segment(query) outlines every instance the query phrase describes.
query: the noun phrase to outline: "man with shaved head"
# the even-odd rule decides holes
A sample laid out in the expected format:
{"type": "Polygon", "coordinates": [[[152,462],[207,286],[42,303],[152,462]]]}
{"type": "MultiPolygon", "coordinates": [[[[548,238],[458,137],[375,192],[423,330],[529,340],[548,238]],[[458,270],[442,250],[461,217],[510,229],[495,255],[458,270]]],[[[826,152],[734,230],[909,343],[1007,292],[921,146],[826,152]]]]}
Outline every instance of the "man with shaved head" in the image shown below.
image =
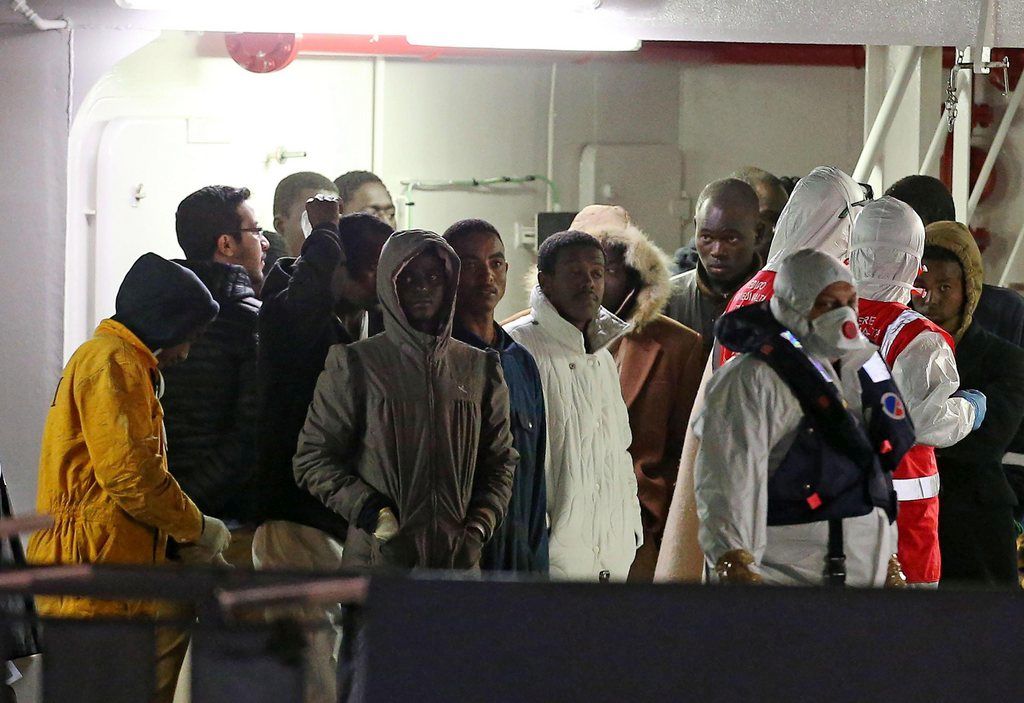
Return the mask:
{"type": "Polygon", "coordinates": [[[296,257],[300,255],[305,238],[301,224],[301,219],[307,200],[318,194],[338,194],[337,188],[327,177],[315,172],[305,171],[292,174],[281,180],[275,189],[273,203],[273,232],[267,231],[263,233],[270,245],[263,270],[267,275],[278,259],[285,257],[296,257]]]}
{"type": "Polygon", "coordinates": [[[710,353],[714,338],[714,325],[734,294],[760,269],[762,261],[756,250],[763,234],[758,196],[752,187],[741,180],[730,178],[712,182],[705,187],[698,198],[695,219],[695,232],[698,261],[697,268],[672,277],[673,291],[665,313],[684,325],[701,333],[703,337],[705,357],[710,353]]]}
{"type": "Polygon", "coordinates": [[[759,200],[759,217],[763,228],[762,237],[758,245],[757,250],[762,260],[766,260],[774,236],[775,226],[789,198],[788,194],[778,177],[758,167],[749,166],[732,174],[731,178],[742,180],[753,188],[759,200]]]}

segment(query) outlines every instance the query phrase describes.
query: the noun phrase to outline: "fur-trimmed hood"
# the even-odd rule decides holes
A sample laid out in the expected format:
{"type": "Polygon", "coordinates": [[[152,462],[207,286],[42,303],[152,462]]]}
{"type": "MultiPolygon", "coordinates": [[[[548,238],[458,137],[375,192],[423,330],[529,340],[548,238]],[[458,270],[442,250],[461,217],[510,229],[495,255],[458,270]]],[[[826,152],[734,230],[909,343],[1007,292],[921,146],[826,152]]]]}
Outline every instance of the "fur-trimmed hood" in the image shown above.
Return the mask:
{"type": "Polygon", "coordinates": [[[658,318],[667,303],[672,291],[669,256],[650,240],[644,232],[632,223],[627,212],[619,206],[601,205],[591,205],[584,208],[575,218],[570,229],[589,233],[603,244],[622,245],[625,249],[625,264],[638,272],[641,278],[641,288],[635,295],[636,303],[628,321],[634,325],[634,331],[640,331],[644,326],[658,318]]]}

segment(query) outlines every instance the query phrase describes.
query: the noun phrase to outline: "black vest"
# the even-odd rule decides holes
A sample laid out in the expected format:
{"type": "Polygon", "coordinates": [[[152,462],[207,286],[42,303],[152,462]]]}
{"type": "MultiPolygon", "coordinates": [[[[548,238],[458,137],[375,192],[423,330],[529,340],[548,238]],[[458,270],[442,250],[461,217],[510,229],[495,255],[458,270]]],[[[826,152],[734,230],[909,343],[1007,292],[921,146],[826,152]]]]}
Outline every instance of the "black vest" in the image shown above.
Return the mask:
{"type": "Polygon", "coordinates": [[[768,364],[782,379],[800,403],[804,416],[792,447],[768,481],[768,525],[799,524],[867,515],[876,507],[884,508],[891,522],[896,516],[896,501],[890,474],[915,441],[914,430],[900,395],[883,361],[877,355],[858,372],[862,390],[863,418],[849,411],[828,371],[804,352],[798,340],[772,316],[767,302],[740,309],[721,318],[715,332],[721,342],[733,351],[751,353],[768,364]]]}

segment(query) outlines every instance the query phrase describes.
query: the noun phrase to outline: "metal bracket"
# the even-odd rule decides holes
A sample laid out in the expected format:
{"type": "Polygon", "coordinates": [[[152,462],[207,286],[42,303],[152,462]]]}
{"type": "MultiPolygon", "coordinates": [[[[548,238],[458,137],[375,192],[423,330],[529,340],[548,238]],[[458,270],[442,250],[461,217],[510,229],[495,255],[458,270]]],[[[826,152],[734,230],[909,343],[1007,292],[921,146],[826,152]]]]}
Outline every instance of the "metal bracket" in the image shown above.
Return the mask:
{"type": "Polygon", "coordinates": [[[990,62],[991,48],[995,42],[995,0],[980,0],[978,24],[973,47],[974,73],[989,73],[990,66],[985,66],[986,62],[990,62]]]}
{"type": "Polygon", "coordinates": [[[148,197],[148,194],[145,190],[143,183],[139,183],[136,187],[133,192],[133,203],[130,205],[133,207],[138,207],[142,199],[148,197]]]}
{"type": "MultiPolygon", "coordinates": [[[[970,60],[971,49],[969,47],[959,51],[956,60],[951,68],[949,78],[945,90],[945,97],[947,124],[948,132],[952,133],[957,115],[957,74],[963,70],[970,70],[977,74],[987,74],[993,69],[1003,68],[1003,85],[1002,96],[1008,95],[1009,77],[1009,58],[1005,56],[1002,61],[974,61],[970,60]]],[[[990,48],[986,47],[983,51],[986,58],[990,52],[990,48]]]]}
{"type": "Polygon", "coordinates": [[[288,159],[304,158],[308,155],[306,151],[288,151],[283,147],[281,147],[267,155],[265,162],[268,167],[273,161],[283,165],[288,159]]]}

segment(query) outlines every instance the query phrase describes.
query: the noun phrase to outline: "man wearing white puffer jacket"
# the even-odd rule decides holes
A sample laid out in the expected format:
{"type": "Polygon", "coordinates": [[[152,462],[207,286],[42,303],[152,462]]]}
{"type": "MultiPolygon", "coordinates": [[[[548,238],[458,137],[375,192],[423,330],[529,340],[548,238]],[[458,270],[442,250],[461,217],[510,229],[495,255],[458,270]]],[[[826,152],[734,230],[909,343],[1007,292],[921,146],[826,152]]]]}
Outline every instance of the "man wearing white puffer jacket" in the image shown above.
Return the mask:
{"type": "Polygon", "coordinates": [[[947,332],[907,306],[919,271],[925,240],[924,226],[919,216],[906,204],[887,195],[866,205],[859,215],[850,240],[850,267],[860,294],[859,325],[864,335],[879,348],[904,398],[919,442],[906,456],[892,476],[899,503],[897,525],[899,534],[898,555],[909,584],[934,588],[942,573],[938,539],[939,479],[934,448],[952,446],[982,424],[986,409],[985,396],[976,390],[958,391],[960,383],[954,352],[954,341],[947,332]]]}
{"type": "Polygon", "coordinates": [[[505,330],[534,356],[540,370],[546,406],[548,449],[545,464],[548,503],[550,572],[553,577],[597,581],[605,570],[612,580],[625,581],[643,535],[636,479],[628,450],[631,440],[627,408],[621,394],[617,367],[607,347],[630,330],[630,326],[600,306],[604,287],[605,257],[600,243],[593,237],[579,231],[557,233],[544,241],[538,253],[538,284],[532,292],[530,313],[507,324],[505,330]]]}

